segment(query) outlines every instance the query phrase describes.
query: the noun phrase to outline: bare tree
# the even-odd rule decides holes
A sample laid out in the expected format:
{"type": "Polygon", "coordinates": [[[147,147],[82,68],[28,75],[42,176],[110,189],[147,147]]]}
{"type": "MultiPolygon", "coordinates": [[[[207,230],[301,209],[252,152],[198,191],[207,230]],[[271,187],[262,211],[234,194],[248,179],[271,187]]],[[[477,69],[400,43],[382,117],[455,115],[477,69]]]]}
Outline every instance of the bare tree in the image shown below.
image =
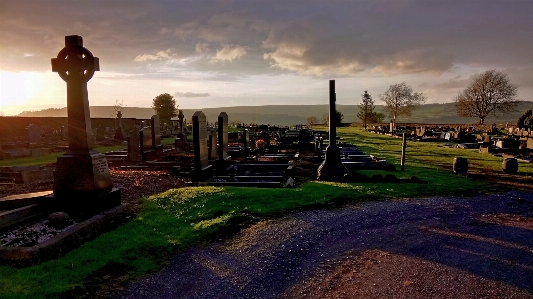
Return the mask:
{"type": "Polygon", "coordinates": [[[403,81],[402,83],[396,84],[391,85],[385,93],[380,95],[380,99],[385,103],[385,110],[387,111],[392,119],[394,129],[396,125],[396,120],[398,116],[410,116],[413,110],[419,105],[423,104],[426,100],[426,96],[422,93],[413,92],[412,86],[405,85],[407,84],[403,81]]]}
{"type": "Polygon", "coordinates": [[[374,102],[370,94],[365,90],[364,94],[362,96],[362,101],[359,105],[359,109],[360,109],[357,115],[358,118],[362,120],[364,129],[366,130],[367,128],[367,123],[369,123],[375,118],[376,112],[374,112],[375,106],[374,107],[374,102]]]}
{"type": "Polygon", "coordinates": [[[456,109],[459,116],[468,117],[479,117],[479,124],[484,124],[485,119],[490,115],[497,115],[498,113],[515,112],[519,101],[516,97],[517,93],[517,87],[511,83],[506,74],[500,71],[492,70],[488,70],[483,73],[474,76],[470,85],[457,95],[454,99],[456,109]]]}
{"type": "Polygon", "coordinates": [[[312,127],[316,124],[318,123],[318,118],[314,116],[309,116],[308,118],[307,116],[306,122],[307,126],[311,128],[312,127]]]}

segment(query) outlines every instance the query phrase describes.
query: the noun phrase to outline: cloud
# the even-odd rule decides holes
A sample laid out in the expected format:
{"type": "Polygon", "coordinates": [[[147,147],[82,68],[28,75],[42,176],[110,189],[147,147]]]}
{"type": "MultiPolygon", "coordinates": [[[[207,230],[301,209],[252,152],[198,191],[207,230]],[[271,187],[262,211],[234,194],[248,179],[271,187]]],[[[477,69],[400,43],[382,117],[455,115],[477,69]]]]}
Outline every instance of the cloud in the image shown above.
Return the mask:
{"type": "Polygon", "coordinates": [[[209,47],[208,43],[197,43],[195,49],[196,47],[196,53],[205,53],[209,51],[209,47]]]}
{"type": "Polygon", "coordinates": [[[246,49],[244,47],[237,45],[223,45],[223,48],[217,51],[216,55],[212,58],[210,62],[214,63],[226,61],[232,61],[240,58],[247,53],[246,49]]]}
{"type": "Polygon", "coordinates": [[[173,52],[169,49],[166,49],[168,50],[158,52],[154,55],[148,54],[137,55],[139,56],[135,57],[134,61],[139,62],[149,61],[153,60],[157,60],[168,59],[174,56],[171,52],[173,52]]]}
{"type": "Polygon", "coordinates": [[[211,95],[208,93],[201,93],[183,92],[177,92],[173,95],[177,98],[197,98],[204,97],[208,97],[211,95]]]}

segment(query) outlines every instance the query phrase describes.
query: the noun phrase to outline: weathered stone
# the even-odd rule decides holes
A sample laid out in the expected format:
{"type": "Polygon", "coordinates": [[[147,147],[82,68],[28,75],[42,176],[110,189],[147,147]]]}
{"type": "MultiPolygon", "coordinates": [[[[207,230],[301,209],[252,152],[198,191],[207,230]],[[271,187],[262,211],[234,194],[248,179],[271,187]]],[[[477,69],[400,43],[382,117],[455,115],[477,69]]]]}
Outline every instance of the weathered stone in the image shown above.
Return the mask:
{"type": "Polygon", "coordinates": [[[221,112],[218,117],[218,143],[219,141],[218,156],[219,160],[224,161],[229,158],[228,157],[228,116],[225,112],[221,112]]]}
{"type": "Polygon", "coordinates": [[[207,122],[205,114],[201,111],[196,111],[192,117],[193,131],[193,137],[194,159],[194,170],[192,176],[192,181],[200,181],[206,179],[210,175],[208,171],[210,167],[208,159],[207,132],[207,122]]]}
{"type": "Polygon", "coordinates": [[[54,228],[57,229],[63,229],[73,223],[70,219],[70,217],[67,213],[63,212],[54,212],[47,217],[48,223],[49,226],[54,228]]]}

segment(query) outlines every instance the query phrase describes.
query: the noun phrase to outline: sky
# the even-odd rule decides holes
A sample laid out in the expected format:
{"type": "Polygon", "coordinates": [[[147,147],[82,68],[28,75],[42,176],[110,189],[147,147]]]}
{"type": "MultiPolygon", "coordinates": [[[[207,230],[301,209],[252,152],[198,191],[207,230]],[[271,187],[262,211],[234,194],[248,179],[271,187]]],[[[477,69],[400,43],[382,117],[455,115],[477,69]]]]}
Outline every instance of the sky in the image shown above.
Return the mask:
{"type": "Polygon", "coordinates": [[[518,88],[518,98],[533,101],[533,0],[426,0],[422,1],[392,0],[296,0],[292,1],[260,0],[182,0],[170,1],[144,0],[118,1],[0,0],[0,115],[15,115],[21,112],[66,107],[66,84],[51,68],[51,61],[64,46],[64,36],[79,35],[83,37],[84,45],[100,62],[100,69],[88,83],[90,106],[150,107],[153,99],[159,94],[168,93],[174,96],[180,109],[196,109],[235,106],[328,104],[328,80],[336,80],[337,104],[359,104],[366,89],[378,105],[383,103],[378,98],[390,85],[403,82],[427,96],[427,103],[448,103],[468,85],[473,75],[492,69],[503,71],[518,88]]]}

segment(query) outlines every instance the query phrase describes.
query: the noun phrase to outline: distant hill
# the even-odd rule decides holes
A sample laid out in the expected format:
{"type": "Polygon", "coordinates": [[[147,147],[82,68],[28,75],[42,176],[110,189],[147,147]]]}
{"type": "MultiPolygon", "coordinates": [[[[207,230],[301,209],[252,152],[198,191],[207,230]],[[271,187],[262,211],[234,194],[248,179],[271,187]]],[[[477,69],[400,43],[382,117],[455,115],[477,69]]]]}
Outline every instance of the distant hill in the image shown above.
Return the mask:
{"type": "MultiPolygon", "coordinates": [[[[195,111],[202,110],[206,115],[209,122],[215,122],[220,112],[227,112],[230,122],[254,123],[259,124],[286,125],[306,124],[308,116],[314,116],[320,120],[328,111],[328,105],[268,105],[266,106],[243,106],[197,109],[182,109],[186,119],[190,120],[195,111]]],[[[418,107],[409,118],[399,117],[398,122],[422,123],[431,124],[472,124],[477,122],[477,118],[470,118],[458,117],[453,103],[444,104],[428,104],[418,107]]],[[[533,109],[533,101],[523,101],[518,108],[518,112],[510,113],[493,118],[488,118],[485,123],[492,123],[503,124],[507,122],[513,125],[526,110],[533,109]]],[[[154,114],[154,110],[150,108],[127,107],[123,109],[123,118],[149,119],[154,114]]],[[[67,108],[52,108],[39,111],[23,112],[18,116],[51,117],[67,117],[67,108]]],[[[337,109],[345,116],[343,122],[361,122],[356,116],[359,110],[357,105],[337,105],[337,109]]],[[[115,115],[113,106],[92,106],[90,109],[92,118],[111,118],[115,115]]],[[[383,106],[377,104],[376,112],[384,112],[383,106]]],[[[388,117],[384,121],[389,122],[388,117]]]]}

